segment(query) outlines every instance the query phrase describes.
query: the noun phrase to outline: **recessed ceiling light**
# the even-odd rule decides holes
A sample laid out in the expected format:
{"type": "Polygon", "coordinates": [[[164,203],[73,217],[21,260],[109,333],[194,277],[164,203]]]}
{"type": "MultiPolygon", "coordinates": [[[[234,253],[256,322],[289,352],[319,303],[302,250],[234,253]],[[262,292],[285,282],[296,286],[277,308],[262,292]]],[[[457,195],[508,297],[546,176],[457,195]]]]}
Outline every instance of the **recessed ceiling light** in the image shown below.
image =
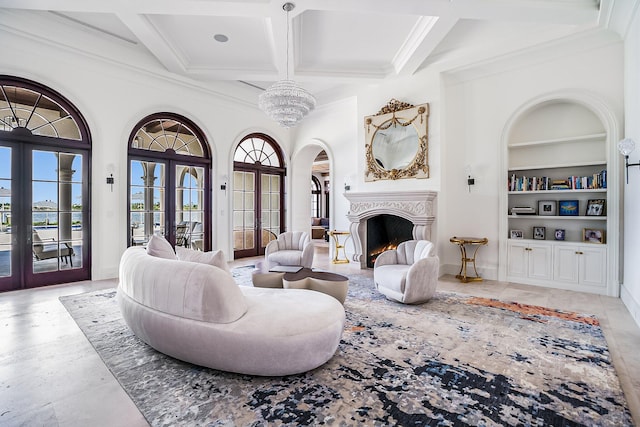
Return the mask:
{"type": "Polygon", "coordinates": [[[229,40],[228,36],[227,36],[223,34],[216,34],[215,36],[214,34],[214,39],[219,42],[223,43],[228,41],[229,40]]]}

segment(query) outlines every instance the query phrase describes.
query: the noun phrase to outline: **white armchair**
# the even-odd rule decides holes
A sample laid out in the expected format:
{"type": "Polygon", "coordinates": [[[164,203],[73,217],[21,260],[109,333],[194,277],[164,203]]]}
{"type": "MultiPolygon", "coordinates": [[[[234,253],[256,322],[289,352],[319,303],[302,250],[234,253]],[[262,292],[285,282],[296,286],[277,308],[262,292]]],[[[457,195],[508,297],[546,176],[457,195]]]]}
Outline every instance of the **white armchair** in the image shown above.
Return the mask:
{"type": "Polygon", "coordinates": [[[396,249],[386,251],[379,255],[374,264],[374,281],[378,290],[388,298],[403,303],[410,304],[426,302],[435,294],[439,275],[439,258],[433,255],[433,243],[425,240],[411,240],[400,243],[396,249]]]}
{"type": "Polygon", "coordinates": [[[269,242],[265,249],[265,260],[269,269],[278,265],[301,266],[310,269],[313,261],[314,247],[307,232],[282,232],[276,239],[269,242]]]}

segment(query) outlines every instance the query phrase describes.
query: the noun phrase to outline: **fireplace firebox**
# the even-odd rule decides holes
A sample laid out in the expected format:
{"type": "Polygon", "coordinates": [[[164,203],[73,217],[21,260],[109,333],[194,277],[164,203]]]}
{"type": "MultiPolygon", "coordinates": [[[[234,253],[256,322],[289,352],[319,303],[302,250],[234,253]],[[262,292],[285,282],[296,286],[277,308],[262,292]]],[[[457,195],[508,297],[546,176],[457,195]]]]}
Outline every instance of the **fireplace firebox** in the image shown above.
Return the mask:
{"type": "Polygon", "coordinates": [[[377,256],[386,250],[394,249],[402,242],[412,239],[413,223],[407,219],[394,215],[386,214],[382,214],[367,219],[366,229],[367,231],[367,267],[373,268],[377,256]]]}

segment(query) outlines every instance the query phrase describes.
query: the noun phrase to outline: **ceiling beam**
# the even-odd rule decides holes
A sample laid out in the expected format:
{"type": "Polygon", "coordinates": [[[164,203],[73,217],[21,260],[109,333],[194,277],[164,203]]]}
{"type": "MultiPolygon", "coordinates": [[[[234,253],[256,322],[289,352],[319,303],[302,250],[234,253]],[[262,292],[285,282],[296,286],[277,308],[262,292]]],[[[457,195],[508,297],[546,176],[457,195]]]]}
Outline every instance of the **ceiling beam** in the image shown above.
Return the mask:
{"type": "Polygon", "coordinates": [[[180,73],[185,71],[184,60],[182,60],[179,52],[175,51],[170,45],[157,31],[145,16],[129,13],[116,13],[117,16],[121,21],[145,46],[167,70],[176,73],[180,73]]]}

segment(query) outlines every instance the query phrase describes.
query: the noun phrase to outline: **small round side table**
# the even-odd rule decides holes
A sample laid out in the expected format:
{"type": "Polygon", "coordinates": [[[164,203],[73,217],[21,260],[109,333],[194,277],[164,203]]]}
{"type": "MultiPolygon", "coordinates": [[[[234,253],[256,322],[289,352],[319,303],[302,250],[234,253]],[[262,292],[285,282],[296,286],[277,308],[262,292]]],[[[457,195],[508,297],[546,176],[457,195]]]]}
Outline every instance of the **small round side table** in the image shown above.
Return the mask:
{"type": "Polygon", "coordinates": [[[488,238],[466,237],[454,237],[450,238],[450,242],[459,245],[461,253],[461,266],[459,274],[455,277],[464,283],[483,280],[478,274],[476,267],[476,255],[479,248],[488,243],[488,238]],[[467,264],[472,262],[475,276],[467,276],[467,264]],[[465,245],[470,245],[475,246],[472,257],[468,257],[465,245]]]}

